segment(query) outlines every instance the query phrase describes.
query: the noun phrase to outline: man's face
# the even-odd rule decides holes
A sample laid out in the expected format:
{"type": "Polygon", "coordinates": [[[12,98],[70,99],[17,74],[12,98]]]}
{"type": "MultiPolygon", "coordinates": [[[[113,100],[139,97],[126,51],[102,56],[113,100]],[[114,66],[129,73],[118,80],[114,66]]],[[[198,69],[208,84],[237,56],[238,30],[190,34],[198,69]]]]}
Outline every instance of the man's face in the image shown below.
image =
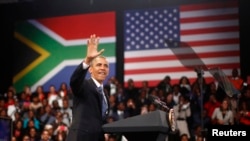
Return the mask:
{"type": "Polygon", "coordinates": [[[48,131],[44,131],[42,134],[42,138],[43,140],[47,140],[51,137],[50,136],[48,131]]]}
{"type": "Polygon", "coordinates": [[[93,62],[89,69],[89,71],[92,77],[98,81],[99,83],[103,83],[104,79],[105,80],[109,73],[109,66],[108,61],[104,58],[98,57],[97,59],[96,57],[94,61],[93,59],[93,62]]]}

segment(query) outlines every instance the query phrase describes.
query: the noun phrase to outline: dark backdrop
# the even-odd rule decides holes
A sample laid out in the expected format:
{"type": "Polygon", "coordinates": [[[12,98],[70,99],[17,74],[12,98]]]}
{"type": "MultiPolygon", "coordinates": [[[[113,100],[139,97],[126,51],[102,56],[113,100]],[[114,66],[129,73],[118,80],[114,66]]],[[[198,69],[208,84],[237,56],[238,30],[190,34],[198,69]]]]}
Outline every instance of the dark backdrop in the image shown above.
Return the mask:
{"type": "MultiPolygon", "coordinates": [[[[0,39],[1,43],[0,66],[0,93],[5,92],[12,83],[12,73],[14,68],[12,68],[13,60],[13,53],[16,49],[12,45],[13,38],[14,24],[16,21],[28,19],[33,18],[40,18],[75,14],[97,12],[108,11],[113,10],[117,12],[117,25],[116,29],[117,33],[117,46],[123,47],[123,35],[121,30],[123,29],[122,11],[126,9],[154,7],[182,4],[197,3],[217,1],[227,1],[225,0],[130,0],[132,1],[124,0],[20,0],[16,2],[11,2],[12,0],[9,2],[0,2],[0,39]]],[[[249,49],[250,40],[248,39],[250,31],[250,6],[248,0],[239,0],[240,26],[240,49],[241,57],[240,55],[241,63],[241,76],[245,79],[250,73],[250,66],[249,49]]],[[[117,66],[116,70],[118,79],[123,83],[123,48],[117,48],[117,66]]]]}

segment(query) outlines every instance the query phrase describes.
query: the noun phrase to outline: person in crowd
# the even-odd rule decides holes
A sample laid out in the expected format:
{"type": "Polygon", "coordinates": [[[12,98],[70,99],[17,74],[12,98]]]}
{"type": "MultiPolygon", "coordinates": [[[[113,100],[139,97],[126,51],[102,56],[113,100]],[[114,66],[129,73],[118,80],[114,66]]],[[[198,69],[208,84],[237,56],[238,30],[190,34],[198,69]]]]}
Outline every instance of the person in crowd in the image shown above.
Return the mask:
{"type": "Polygon", "coordinates": [[[23,93],[25,94],[25,100],[30,101],[31,101],[32,94],[33,94],[31,90],[31,87],[29,85],[25,85],[22,92],[23,93]]]}
{"type": "Polygon", "coordinates": [[[140,91],[139,92],[139,97],[138,98],[134,100],[136,104],[136,109],[137,107],[141,107],[141,106],[146,104],[147,106],[150,102],[151,104],[151,102],[148,97],[147,94],[147,90],[140,89],[142,90],[140,91]]]}
{"type": "Polygon", "coordinates": [[[5,99],[4,98],[0,98],[0,111],[7,108],[5,103],[5,99]]]}
{"type": "Polygon", "coordinates": [[[165,101],[166,95],[170,93],[166,93],[161,89],[159,89],[158,92],[158,96],[159,100],[164,101],[165,101]]]}
{"type": "Polygon", "coordinates": [[[22,116],[20,112],[20,111],[17,110],[14,114],[14,119],[12,119],[13,123],[14,123],[19,120],[22,120],[23,117],[22,116]]]}
{"type": "Polygon", "coordinates": [[[117,91],[115,95],[116,97],[116,101],[117,103],[122,102],[124,102],[128,99],[124,91],[124,88],[120,85],[117,86],[117,91]]]}
{"type": "Polygon", "coordinates": [[[109,116],[112,116],[113,114],[117,109],[117,102],[118,104],[116,97],[116,95],[110,95],[109,98],[109,106],[110,104],[109,109],[109,116]]]}
{"type": "MultiPolygon", "coordinates": [[[[19,104],[21,107],[21,108],[29,106],[30,102],[30,100],[26,93],[22,92],[18,95],[18,100],[19,104]]],[[[29,109],[28,107],[27,111],[29,109]]]]}
{"type": "Polygon", "coordinates": [[[47,93],[48,104],[52,106],[53,107],[52,103],[54,102],[52,101],[58,100],[58,102],[60,98],[61,100],[61,98],[58,93],[55,85],[50,85],[48,95],[47,93]]]}
{"type": "Polygon", "coordinates": [[[221,103],[216,99],[215,94],[211,94],[209,97],[209,100],[208,101],[204,103],[204,108],[207,112],[208,117],[211,119],[213,113],[215,109],[216,108],[220,107],[221,103]]]}
{"type": "Polygon", "coordinates": [[[50,105],[46,105],[44,108],[45,113],[40,116],[40,120],[42,127],[43,127],[48,124],[52,124],[55,120],[56,119],[52,112],[51,107],[50,105]]]}
{"type": "Polygon", "coordinates": [[[26,134],[22,137],[22,141],[30,141],[30,136],[27,134],[26,134]]]}
{"type": "Polygon", "coordinates": [[[28,128],[29,124],[29,122],[33,121],[34,125],[34,127],[38,130],[40,130],[40,120],[38,119],[37,118],[34,111],[33,110],[29,110],[28,113],[28,117],[24,118],[23,121],[23,128],[26,129],[28,128]]]}
{"type": "Polygon", "coordinates": [[[37,95],[40,102],[42,102],[46,97],[47,99],[46,95],[47,96],[44,90],[44,87],[42,85],[38,85],[40,86],[37,86],[35,92],[31,95],[37,95]]]}
{"type": "Polygon", "coordinates": [[[19,111],[20,111],[20,109],[18,99],[14,99],[14,104],[8,105],[7,109],[7,113],[9,117],[11,117],[14,122],[15,119],[15,113],[19,111]]]}
{"type": "Polygon", "coordinates": [[[118,135],[110,135],[107,140],[108,141],[118,141],[117,136],[118,135]]]}
{"type": "Polygon", "coordinates": [[[179,97],[181,94],[180,88],[181,89],[179,85],[180,84],[175,84],[172,86],[173,92],[172,90],[173,98],[175,105],[179,103],[179,97]]]}
{"type": "Polygon", "coordinates": [[[29,132],[28,133],[30,137],[30,141],[39,141],[40,137],[39,135],[40,135],[38,131],[35,127],[31,127],[30,129],[29,127],[29,132]]]}
{"type": "Polygon", "coordinates": [[[189,137],[188,134],[184,133],[180,135],[180,141],[189,141],[189,137]]]}
{"type": "Polygon", "coordinates": [[[104,87],[107,92],[109,96],[113,95],[117,93],[117,89],[119,88],[116,88],[120,85],[119,82],[115,76],[111,76],[108,81],[104,86],[104,87]]]}
{"type": "Polygon", "coordinates": [[[167,96],[165,98],[164,102],[165,102],[167,107],[172,108],[176,105],[175,101],[174,100],[174,95],[171,93],[167,94],[167,96]]]}
{"type": "Polygon", "coordinates": [[[8,90],[10,91],[7,91],[6,99],[5,106],[7,108],[10,106],[15,105],[15,100],[16,102],[15,98],[15,94],[14,91],[8,90]]]}
{"type": "Polygon", "coordinates": [[[239,99],[240,104],[242,101],[247,101],[245,102],[250,103],[250,85],[249,85],[240,96],[239,99]]]}
{"type": "Polygon", "coordinates": [[[55,118],[56,116],[56,120],[52,123],[50,124],[53,126],[54,134],[52,135],[56,135],[59,130],[68,131],[68,128],[67,123],[66,125],[63,121],[63,114],[59,111],[57,112],[55,118]]]}
{"type": "Polygon", "coordinates": [[[238,124],[242,125],[246,125],[250,126],[250,103],[249,103],[246,101],[242,101],[239,106],[239,109],[237,113],[237,119],[236,117],[238,124]]]}
{"type": "Polygon", "coordinates": [[[68,97],[69,91],[68,84],[66,82],[62,82],[60,85],[58,92],[60,97],[63,99],[67,97],[68,97]]]}
{"type": "Polygon", "coordinates": [[[130,117],[134,116],[139,115],[140,111],[140,109],[138,109],[138,103],[135,103],[137,102],[133,99],[131,98],[127,100],[126,104],[125,108],[126,107],[125,111],[127,112],[129,117],[130,117]]]}
{"type": "Polygon", "coordinates": [[[14,123],[13,121],[13,126],[12,135],[15,136],[17,141],[21,141],[22,139],[23,134],[24,134],[23,126],[23,122],[20,118],[18,121],[17,119],[14,123]]]}
{"type": "Polygon", "coordinates": [[[179,86],[182,88],[184,88],[187,89],[190,93],[191,89],[191,84],[189,78],[186,76],[182,76],[179,80],[179,86]]]}
{"type": "Polygon", "coordinates": [[[29,107],[29,109],[34,111],[35,113],[36,114],[37,114],[39,109],[42,108],[43,105],[42,104],[39,99],[39,98],[37,94],[33,94],[29,107]]]}
{"type": "Polygon", "coordinates": [[[140,108],[140,115],[147,114],[149,111],[148,106],[150,105],[144,104],[146,105],[142,105],[140,108]]]}
{"type": "Polygon", "coordinates": [[[164,77],[164,79],[159,82],[156,87],[158,90],[163,90],[165,94],[166,92],[166,94],[172,92],[172,90],[171,77],[168,75],[164,77]]]}
{"type": "Polygon", "coordinates": [[[233,68],[232,70],[232,74],[233,75],[229,76],[230,83],[231,82],[235,89],[239,91],[240,92],[242,90],[244,81],[239,74],[238,69],[237,68],[233,68]]]}
{"type": "Polygon", "coordinates": [[[34,121],[33,120],[29,120],[28,123],[27,127],[22,129],[25,131],[22,133],[27,134],[28,134],[30,137],[29,132],[30,134],[30,129],[33,128],[35,128],[39,133],[40,129],[36,128],[35,125],[34,121]]]}
{"type": "MultiPolygon", "coordinates": [[[[127,118],[128,117],[130,117],[130,114],[128,110],[127,109],[127,102],[119,102],[117,105],[117,110],[115,110],[111,116],[113,117],[115,121],[116,121],[127,118]]],[[[134,103],[131,102],[130,105],[132,107],[134,103]]]]}
{"type": "Polygon", "coordinates": [[[64,119],[62,119],[65,124],[69,127],[72,121],[72,110],[69,106],[69,102],[68,99],[63,99],[63,106],[60,110],[60,111],[63,115],[62,114],[63,118],[64,119]]]}
{"type": "Polygon", "coordinates": [[[224,100],[222,102],[220,107],[215,108],[215,109],[212,115],[211,119],[213,124],[220,125],[233,125],[234,123],[234,116],[232,111],[229,107],[229,102],[228,98],[224,98],[224,100]]]}
{"type": "Polygon", "coordinates": [[[49,102],[47,98],[46,98],[41,101],[41,102],[43,106],[41,107],[46,107],[48,104],[49,106],[49,102]]]}
{"type": "Polygon", "coordinates": [[[146,97],[147,99],[152,89],[153,88],[149,87],[149,84],[147,80],[144,80],[140,83],[142,84],[140,88],[139,87],[139,92],[140,94],[143,90],[146,94],[146,97]]]}
{"type": "Polygon", "coordinates": [[[20,113],[21,114],[23,119],[25,119],[29,117],[29,115],[30,107],[29,109],[30,101],[25,101],[25,103],[24,101],[22,105],[19,106],[21,106],[20,113]]]}
{"type": "Polygon", "coordinates": [[[202,115],[204,111],[203,109],[202,111],[202,106],[204,105],[203,103],[204,99],[203,98],[204,94],[200,92],[202,91],[201,90],[198,83],[194,83],[196,84],[192,85],[191,91],[189,95],[190,99],[191,114],[192,112],[191,118],[188,119],[189,125],[189,129],[191,129],[193,124],[198,124],[202,121],[200,120],[202,115]]]}
{"type": "Polygon", "coordinates": [[[44,130],[48,131],[48,135],[52,141],[53,139],[54,141],[54,136],[55,138],[54,133],[55,131],[52,124],[46,124],[43,129],[44,130]]]}
{"type": "Polygon", "coordinates": [[[14,136],[12,136],[11,139],[11,141],[18,141],[16,137],[14,136]]]}
{"type": "Polygon", "coordinates": [[[139,91],[138,87],[135,86],[134,82],[135,81],[131,78],[127,80],[127,87],[124,88],[124,91],[127,99],[131,98],[135,100],[139,95],[139,91]]]}
{"type": "Polygon", "coordinates": [[[152,112],[157,110],[157,108],[156,104],[152,103],[151,102],[148,106],[148,112],[152,112]]]}
{"type": "Polygon", "coordinates": [[[6,107],[5,109],[0,110],[0,117],[10,118],[12,117],[8,116],[6,107]]]}
{"type": "Polygon", "coordinates": [[[199,124],[196,125],[195,124],[191,135],[190,141],[198,141],[199,137],[202,136],[202,130],[205,130],[201,128],[203,127],[199,124]]]}
{"type": "Polygon", "coordinates": [[[72,123],[69,130],[66,141],[104,141],[104,132],[101,126],[105,123],[108,113],[108,106],[109,108],[108,96],[104,93],[103,88],[103,84],[105,80],[109,74],[109,62],[105,57],[101,55],[104,51],[104,49],[98,51],[99,38],[93,33],[87,41],[87,51],[85,59],[79,64],[71,76],[70,81],[70,86],[74,95],[73,100],[73,116],[72,123]],[[86,78],[88,71],[90,74],[91,78],[86,78]]]}
{"type": "Polygon", "coordinates": [[[50,135],[49,132],[50,131],[44,130],[43,129],[41,136],[40,141],[53,141],[53,140],[50,135]]]}
{"type": "Polygon", "coordinates": [[[225,92],[225,91],[222,87],[220,83],[216,80],[215,80],[207,85],[209,86],[204,97],[206,101],[207,100],[208,100],[210,94],[215,94],[215,96],[218,101],[219,102],[221,103],[227,95],[225,92]]]}
{"type": "Polygon", "coordinates": [[[188,98],[185,96],[181,95],[179,100],[179,103],[173,107],[174,113],[176,120],[177,127],[180,135],[185,134],[187,134],[188,138],[192,137],[190,135],[189,127],[187,119],[190,118],[191,114],[190,102],[188,98]]]}
{"type": "Polygon", "coordinates": [[[57,112],[61,110],[62,107],[60,106],[58,100],[54,100],[52,103],[51,111],[53,115],[56,115],[57,112]]]}
{"type": "Polygon", "coordinates": [[[66,140],[67,132],[63,130],[60,130],[59,128],[58,132],[54,135],[54,140],[52,141],[65,141],[66,140]]]}

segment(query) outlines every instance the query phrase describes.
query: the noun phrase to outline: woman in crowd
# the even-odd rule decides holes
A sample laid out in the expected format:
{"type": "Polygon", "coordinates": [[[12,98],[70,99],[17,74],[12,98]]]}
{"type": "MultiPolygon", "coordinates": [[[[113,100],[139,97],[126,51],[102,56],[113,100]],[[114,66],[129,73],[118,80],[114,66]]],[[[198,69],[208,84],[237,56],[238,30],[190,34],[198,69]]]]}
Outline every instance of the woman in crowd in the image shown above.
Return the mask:
{"type": "Polygon", "coordinates": [[[212,115],[211,119],[213,123],[213,124],[222,125],[233,125],[234,123],[234,116],[232,111],[229,107],[229,103],[228,98],[225,98],[222,102],[220,107],[215,108],[215,109],[212,115]]]}

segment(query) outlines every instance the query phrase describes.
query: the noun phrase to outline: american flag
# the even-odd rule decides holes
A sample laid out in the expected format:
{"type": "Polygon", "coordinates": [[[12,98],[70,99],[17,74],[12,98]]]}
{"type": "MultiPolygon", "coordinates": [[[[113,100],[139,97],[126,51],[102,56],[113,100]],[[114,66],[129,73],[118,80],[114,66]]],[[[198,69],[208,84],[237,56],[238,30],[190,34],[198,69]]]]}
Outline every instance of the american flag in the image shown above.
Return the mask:
{"type": "Polygon", "coordinates": [[[170,75],[172,84],[178,83],[181,76],[187,76],[190,80],[192,84],[197,77],[197,73],[195,72],[195,68],[200,67],[204,72],[203,76],[206,80],[206,82],[213,81],[213,77],[207,70],[214,67],[219,67],[227,76],[231,75],[232,68],[240,68],[239,28],[238,11],[238,1],[229,1],[225,2],[207,3],[200,4],[184,5],[146,9],[128,10],[124,12],[124,64],[124,82],[131,78],[134,80],[136,86],[141,86],[141,83],[144,79],[148,81],[150,86],[156,86],[165,76],[170,75]]]}

